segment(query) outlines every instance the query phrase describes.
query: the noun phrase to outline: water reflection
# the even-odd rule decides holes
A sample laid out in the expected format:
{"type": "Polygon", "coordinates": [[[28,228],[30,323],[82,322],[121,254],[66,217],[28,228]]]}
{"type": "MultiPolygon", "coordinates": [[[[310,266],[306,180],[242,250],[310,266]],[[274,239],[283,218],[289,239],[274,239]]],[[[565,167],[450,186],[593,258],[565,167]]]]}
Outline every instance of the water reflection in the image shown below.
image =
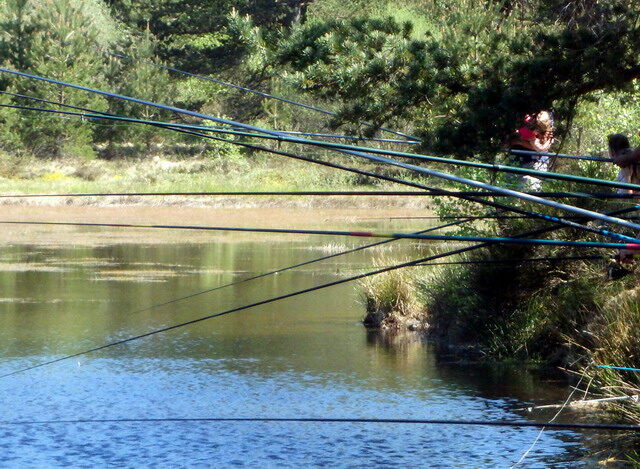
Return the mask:
{"type": "MultiPolygon", "coordinates": [[[[512,409],[536,399],[555,399],[566,389],[519,368],[483,368],[442,362],[432,348],[413,335],[395,335],[365,330],[359,322],[363,313],[352,284],[345,284],[211,320],[5,379],[0,388],[0,401],[4,420],[192,416],[354,417],[483,419],[519,417],[512,409]]],[[[224,242],[142,243],[58,247],[16,244],[0,248],[0,298],[0,374],[104,343],[344,277],[371,265],[375,252],[364,251],[311,266],[139,312],[143,308],[260,273],[324,255],[331,240],[277,241],[266,243],[237,236],[224,242]]],[[[130,423],[0,428],[0,460],[4,466],[123,465],[186,466],[231,465],[292,466],[325,464],[339,467],[425,465],[445,467],[465,465],[504,466],[514,462],[536,437],[536,430],[378,425],[368,426],[328,424],[159,424],[130,423]]],[[[546,432],[527,461],[577,467],[582,449],[579,433],[546,432]]],[[[431,248],[405,242],[385,247],[388,258],[426,255],[431,248]]],[[[338,241],[352,248],[363,241],[338,241]]]]}

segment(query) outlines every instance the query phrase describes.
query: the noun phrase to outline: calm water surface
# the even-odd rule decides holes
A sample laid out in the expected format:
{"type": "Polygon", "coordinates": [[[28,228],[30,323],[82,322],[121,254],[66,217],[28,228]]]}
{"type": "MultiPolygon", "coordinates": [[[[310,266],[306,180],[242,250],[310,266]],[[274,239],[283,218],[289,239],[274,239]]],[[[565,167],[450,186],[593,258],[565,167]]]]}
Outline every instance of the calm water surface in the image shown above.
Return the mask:
{"type": "MultiPolygon", "coordinates": [[[[565,383],[515,368],[455,364],[436,355],[429,345],[408,337],[389,341],[359,324],[363,311],[353,284],[345,284],[196,324],[2,379],[0,394],[3,421],[192,417],[333,417],[436,419],[522,419],[517,408],[537,402],[561,402],[569,390],[565,383]]],[[[428,255],[428,248],[406,242],[339,258],[140,312],[145,307],[370,241],[346,239],[273,237],[263,240],[237,234],[193,242],[184,232],[174,242],[158,242],[149,231],[146,242],[112,243],[100,230],[80,230],[100,243],[41,245],[29,241],[29,227],[23,237],[0,247],[0,374],[6,373],[113,341],[248,303],[342,278],[370,268],[373,259],[383,254],[386,262],[428,255]]],[[[280,467],[318,466],[343,467],[507,467],[519,459],[538,434],[537,429],[380,424],[311,423],[261,423],[128,422],[31,425],[0,425],[0,466],[5,467],[202,467],[221,466],[280,467]]],[[[546,431],[521,467],[582,467],[586,435],[567,431],[546,431]]],[[[358,228],[424,229],[417,222],[367,222],[358,228]]]]}

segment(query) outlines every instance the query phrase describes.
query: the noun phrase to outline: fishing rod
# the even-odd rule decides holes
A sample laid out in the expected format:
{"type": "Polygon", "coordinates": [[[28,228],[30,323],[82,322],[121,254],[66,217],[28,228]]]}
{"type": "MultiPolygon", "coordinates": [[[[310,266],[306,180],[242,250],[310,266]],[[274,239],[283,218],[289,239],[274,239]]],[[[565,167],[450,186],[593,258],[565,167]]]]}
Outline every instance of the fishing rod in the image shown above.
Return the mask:
{"type": "MultiPolygon", "coordinates": [[[[372,141],[386,143],[418,144],[421,142],[392,139],[379,139],[356,136],[342,135],[292,131],[278,130],[278,132],[291,135],[296,135],[311,136],[327,138],[342,139],[364,141],[372,141]]],[[[108,115],[115,116],[115,114],[93,110],[88,108],[53,101],[41,98],[15,93],[0,90],[0,94],[2,94],[10,96],[58,106],[62,106],[67,108],[108,115]]],[[[225,130],[228,128],[217,128],[225,130]]],[[[217,127],[210,127],[215,129],[217,127]]]]}
{"type": "MultiPolygon", "coordinates": [[[[562,223],[576,228],[593,232],[617,239],[636,242],[637,239],[599,228],[590,227],[567,220],[521,209],[495,202],[465,196],[461,196],[463,199],[515,212],[524,214],[547,221],[552,221],[562,223]]],[[[179,129],[174,129],[172,124],[159,124],[154,121],[145,121],[128,118],[118,117],[114,119],[132,121],[134,122],[158,126],[165,125],[167,129],[180,131],[207,138],[265,151],[307,161],[316,161],[318,160],[309,159],[288,153],[250,145],[242,142],[232,141],[213,136],[196,133],[179,129]]],[[[602,214],[572,207],[577,213],[585,213],[594,215],[601,219],[616,220],[618,224],[629,223],[617,218],[608,217],[602,214]]],[[[433,191],[439,191],[444,194],[449,193],[447,191],[413,183],[409,184],[404,180],[394,178],[394,182],[421,188],[433,191]]],[[[344,153],[353,154],[367,158],[380,159],[380,157],[342,150],[337,150],[344,153]]],[[[427,171],[419,167],[400,163],[382,158],[383,159],[403,166],[407,166],[422,171],[427,171]]],[[[76,114],[65,111],[61,111],[46,109],[42,110],[46,112],[58,112],[68,114],[76,114]]],[[[113,119],[111,116],[92,115],[92,117],[103,119],[113,119]]],[[[563,205],[537,198],[547,205],[563,205]]],[[[342,166],[340,169],[364,174],[360,171],[355,171],[342,166]]],[[[370,173],[374,177],[391,180],[392,178],[384,177],[370,173]]],[[[324,163],[319,164],[336,167],[336,165],[324,163]]],[[[510,191],[524,197],[526,195],[518,192],[510,191]]],[[[494,186],[486,186],[501,189],[494,186]]],[[[71,85],[69,86],[75,87],[78,85],[71,85]]],[[[485,185],[482,182],[477,184],[485,185]]],[[[137,98],[129,98],[135,100],[137,98]]]]}
{"type": "MultiPolygon", "coordinates": [[[[110,116],[115,120],[153,125],[202,131],[273,140],[281,142],[305,144],[337,151],[401,167],[425,174],[495,191],[499,194],[521,198],[546,205],[540,198],[530,194],[490,185],[413,165],[405,164],[391,159],[365,155],[362,152],[422,160],[487,169],[510,173],[528,175],[551,179],[562,180],[630,190],[640,191],[640,185],[615,181],[590,178],[562,173],[556,173],[524,168],[431,156],[366,147],[347,145],[331,142],[303,139],[297,137],[284,135],[278,131],[271,131],[244,124],[235,123],[230,124],[228,120],[205,115],[182,109],[84,87],[61,82],[31,75],[23,74],[27,76],[109,96],[141,103],[161,108],[167,108],[175,112],[181,112],[216,121],[225,121],[224,123],[237,127],[243,126],[268,133],[253,133],[203,126],[134,119],[120,116],[110,116]],[[516,194],[523,194],[527,197],[522,197],[516,194]]],[[[42,108],[34,108],[5,104],[0,107],[4,107],[71,115],[77,114],[62,111],[42,108]]],[[[109,116],[88,114],[79,116],[86,118],[109,119],[109,116]]],[[[16,73],[22,76],[22,72],[10,72],[16,73]]],[[[0,72],[8,70],[0,68],[0,72]]]]}
{"type": "Polygon", "coordinates": [[[0,220],[0,224],[11,225],[37,225],[126,228],[191,230],[237,232],[287,234],[297,234],[331,236],[401,239],[466,242],[483,242],[499,244],[517,244],[542,245],[594,248],[602,248],[640,250],[640,243],[615,243],[580,241],[551,240],[547,239],[518,239],[503,237],[464,236],[418,234],[414,233],[401,233],[358,231],[324,230],[296,229],[252,227],[234,227],[212,226],[147,224],[117,223],[64,222],[26,221],[10,221],[0,220]]]}
{"type": "Polygon", "coordinates": [[[581,260],[602,260],[610,258],[599,255],[591,255],[589,256],[574,256],[552,257],[539,257],[515,259],[494,259],[474,260],[430,263],[418,264],[415,266],[432,266],[455,265],[472,265],[477,264],[481,265],[486,264],[504,264],[528,262],[559,262],[581,260]]]}
{"type": "MultiPolygon", "coordinates": [[[[145,61],[119,54],[109,53],[110,56],[155,67],[176,73],[211,82],[224,86],[255,94],[266,98],[276,100],[332,116],[337,117],[337,113],[309,105],[279,97],[262,92],[226,82],[209,77],[195,74],[164,65],[156,64],[152,62],[145,61]]],[[[359,124],[374,128],[390,133],[401,136],[419,143],[422,141],[419,138],[396,131],[383,127],[378,127],[373,124],[365,122],[358,122],[359,124]]]]}
{"type": "Polygon", "coordinates": [[[640,425],[600,423],[575,423],[543,422],[516,420],[463,420],[441,419],[414,419],[392,418],[339,418],[325,417],[321,418],[303,417],[196,417],[189,418],[171,417],[163,418],[133,418],[111,419],[96,419],[50,420],[14,421],[0,421],[0,425],[5,426],[79,424],[128,423],[165,423],[169,422],[216,423],[244,423],[248,422],[277,423],[318,423],[401,424],[474,426],[525,427],[542,427],[558,429],[600,430],[607,431],[640,431],[640,425]]]}
{"type": "MultiPolygon", "coordinates": [[[[136,196],[144,197],[149,196],[211,196],[215,197],[228,196],[320,196],[324,197],[337,196],[379,196],[406,197],[443,196],[460,198],[464,196],[491,196],[491,193],[479,192],[468,192],[452,191],[448,194],[432,191],[389,191],[385,190],[375,191],[353,190],[349,191],[213,191],[191,192],[109,192],[87,193],[58,193],[14,194],[0,194],[0,198],[36,198],[59,197],[110,197],[117,196],[121,197],[136,196]]],[[[457,217],[449,216],[376,217],[369,217],[363,219],[436,219],[459,218],[468,218],[472,215],[462,215],[457,217]]],[[[510,216],[504,215],[497,218],[532,218],[529,216],[510,216]]],[[[559,198],[580,197],[569,193],[556,196],[559,198]]],[[[583,217],[568,216],[564,219],[583,219],[583,217]]],[[[624,219],[630,219],[636,217],[620,217],[624,219]]],[[[623,198],[637,198],[637,196],[631,196],[623,198]]],[[[596,197],[601,194],[591,194],[596,197]]],[[[620,194],[613,194],[614,198],[620,194]]],[[[492,218],[487,215],[483,218],[492,218]]]]}
{"type": "MultiPolygon", "coordinates": [[[[48,100],[41,98],[26,95],[4,91],[0,90],[0,94],[21,98],[52,105],[65,107],[66,108],[90,112],[107,116],[114,116],[116,115],[107,112],[99,111],[84,107],[72,105],[64,103],[48,100]]],[[[5,104],[3,107],[7,107],[5,104]]]]}
{"type": "MultiPolygon", "coordinates": [[[[0,198],[36,198],[59,197],[110,197],[117,196],[121,197],[134,196],[144,197],[149,196],[236,196],[240,197],[251,196],[319,196],[327,197],[332,196],[372,196],[447,197],[461,198],[465,196],[474,197],[489,197],[497,195],[489,192],[467,191],[452,191],[445,193],[434,191],[360,191],[355,190],[351,191],[213,191],[191,192],[110,192],[88,193],[47,193],[25,194],[0,194],[0,198]]],[[[581,198],[584,194],[540,192],[529,192],[530,194],[554,198],[581,198]]],[[[637,199],[638,195],[624,194],[585,193],[594,198],[606,198],[619,199],[637,199]]],[[[433,216],[417,216],[413,217],[369,217],[363,219],[441,219],[452,218],[452,216],[445,217],[433,216]]],[[[525,216],[505,216],[500,218],[532,218],[525,216]]],[[[577,219],[582,217],[568,216],[564,219],[577,219]]],[[[468,218],[468,215],[462,215],[457,218],[468,218]]],[[[621,217],[629,219],[634,217],[621,217]]]]}
{"type": "Polygon", "coordinates": [[[609,158],[596,157],[592,156],[574,155],[565,154],[548,152],[539,152],[532,150],[509,149],[505,152],[518,156],[541,156],[554,157],[568,159],[574,159],[591,161],[606,162],[613,162],[613,159],[609,158]]]}
{"type": "Polygon", "coordinates": [[[309,136],[326,138],[341,139],[361,141],[370,141],[384,143],[392,143],[412,145],[419,145],[420,141],[401,140],[395,139],[372,138],[359,136],[319,133],[307,132],[294,131],[276,130],[280,133],[291,135],[309,136]]]}
{"type": "MultiPolygon", "coordinates": [[[[127,343],[154,335],[162,333],[211,319],[286,299],[353,281],[415,265],[463,253],[490,246],[490,242],[481,243],[410,261],[352,276],[312,287],[273,297],[216,313],[214,313],[187,321],[126,338],[64,356],[0,375],[0,379],[64,361],[84,355],[127,343]]],[[[539,235],[565,227],[559,223],[555,225],[517,234],[512,237],[513,239],[539,235]]],[[[608,212],[611,215],[619,215],[640,209],[640,205],[608,212]]]]}
{"type": "MultiPolygon", "coordinates": [[[[250,130],[257,130],[280,140],[288,140],[297,143],[329,145],[333,149],[339,152],[364,158],[373,161],[389,164],[411,170],[419,173],[498,192],[504,195],[511,196],[536,203],[549,206],[570,212],[607,222],[635,229],[640,229],[640,225],[616,218],[603,215],[599,213],[529,195],[524,193],[499,187],[465,178],[459,177],[433,170],[429,170],[421,167],[378,156],[351,150],[333,148],[336,144],[319,142],[300,138],[287,137],[274,131],[210,116],[196,112],[116,94],[72,84],[11,70],[0,68],[1,71],[17,75],[99,94],[111,97],[130,101],[193,116],[211,120],[225,124],[242,126],[250,130]]],[[[624,236],[604,230],[607,232],[606,236],[624,236]]],[[[111,118],[107,116],[96,116],[100,118],[111,118]]],[[[360,148],[358,147],[344,146],[348,148],[360,148]]],[[[593,230],[584,227],[581,229],[593,230]]]]}
{"type": "MultiPolygon", "coordinates": [[[[256,130],[261,133],[253,133],[212,127],[139,120],[139,123],[168,126],[208,132],[220,133],[292,143],[304,144],[337,151],[342,151],[357,156],[365,156],[360,152],[365,152],[373,154],[391,156],[479,168],[502,172],[532,176],[629,190],[640,191],[640,185],[622,182],[591,178],[562,173],[547,172],[533,169],[509,166],[495,163],[486,163],[401,152],[376,148],[348,145],[332,142],[304,139],[293,136],[288,136],[278,131],[271,131],[246,124],[234,123],[225,119],[217,118],[178,108],[172,107],[93,89],[64,83],[64,85],[108,96],[132,100],[139,103],[169,109],[175,112],[182,112],[202,118],[219,121],[231,126],[256,130]]],[[[376,158],[375,161],[391,164],[434,176],[484,188],[477,181],[453,176],[440,172],[406,164],[385,158],[376,158]]],[[[505,195],[517,197],[520,192],[494,186],[489,186],[505,195]]],[[[130,118],[120,117],[116,120],[136,122],[130,118]]],[[[45,112],[64,113],[60,111],[47,109],[39,109],[45,112]]],[[[524,193],[529,197],[525,199],[539,203],[543,203],[538,200],[532,200],[530,194],[524,193]]],[[[100,118],[100,116],[85,115],[86,118],[100,118]]],[[[4,107],[20,107],[13,105],[0,105],[4,107]]],[[[38,77],[34,79],[51,80],[42,77],[38,77]]],[[[51,81],[60,85],[64,82],[51,81]]],[[[373,155],[367,155],[369,159],[373,159],[373,155]]],[[[24,74],[28,77],[36,77],[32,75],[24,74]]],[[[8,70],[0,68],[0,72],[8,70]]],[[[9,73],[23,73],[9,71],[9,73]]]]}
{"type": "Polygon", "coordinates": [[[429,193],[413,191],[256,191],[240,192],[221,191],[217,192],[125,192],[103,193],[50,193],[28,194],[0,194],[0,198],[26,198],[61,197],[84,197],[133,196],[324,196],[405,196],[418,197],[423,196],[442,195],[429,193]]]}
{"type": "Polygon", "coordinates": [[[606,365],[593,365],[594,367],[606,369],[612,369],[625,371],[629,371],[640,372],[640,369],[636,368],[625,367],[606,365]]]}
{"type": "MultiPolygon", "coordinates": [[[[383,217],[367,217],[357,218],[360,220],[437,220],[458,219],[462,218],[469,219],[478,220],[493,219],[491,220],[500,219],[531,219],[531,217],[522,215],[470,215],[448,216],[441,216],[436,215],[432,216],[405,216],[383,217]]],[[[564,217],[564,219],[573,220],[583,220],[583,217],[564,217]]],[[[630,219],[638,219],[640,216],[632,216],[620,217],[620,218],[629,220],[630,219]]]]}

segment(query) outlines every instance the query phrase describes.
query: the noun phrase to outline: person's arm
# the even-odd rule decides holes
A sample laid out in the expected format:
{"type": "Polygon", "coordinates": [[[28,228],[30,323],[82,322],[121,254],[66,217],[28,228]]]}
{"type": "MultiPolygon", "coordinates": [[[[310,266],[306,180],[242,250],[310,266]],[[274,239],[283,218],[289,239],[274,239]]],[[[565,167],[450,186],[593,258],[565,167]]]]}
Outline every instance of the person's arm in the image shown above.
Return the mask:
{"type": "Polygon", "coordinates": [[[635,149],[627,149],[617,152],[612,155],[613,163],[620,167],[624,168],[636,163],[640,163],[640,147],[635,149]]]}

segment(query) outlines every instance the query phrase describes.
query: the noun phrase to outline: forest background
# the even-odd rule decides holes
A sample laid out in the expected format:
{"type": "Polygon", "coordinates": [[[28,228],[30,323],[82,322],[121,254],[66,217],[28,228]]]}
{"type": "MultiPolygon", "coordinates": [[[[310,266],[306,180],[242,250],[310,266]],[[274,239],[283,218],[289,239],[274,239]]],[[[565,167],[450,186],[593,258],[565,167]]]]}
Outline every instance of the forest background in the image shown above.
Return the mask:
{"type": "MultiPolygon", "coordinates": [[[[504,143],[526,113],[553,108],[557,126],[555,151],[574,154],[606,156],[606,135],[622,131],[639,144],[640,116],[640,7],[634,0],[408,0],[401,3],[382,0],[4,0],[0,5],[0,63],[4,67],[278,130],[398,138],[378,129],[385,127],[421,138],[419,152],[505,163],[504,143]],[[146,62],[174,67],[330,111],[332,116],[153,66],[146,62]]],[[[637,373],[594,371],[593,362],[635,367],[640,366],[640,294],[636,272],[615,283],[607,279],[602,265],[571,262],[490,267],[456,267],[416,271],[412,280],[388,278],[367,286],[373,296],[368,303],[392,311],[397,304],[420,304],[432,329],[451,343],[471,344],[488,357],[544,360],[590,374],[603,392],[615,395],[640,388],[637,373]],[[402,298],[403,292],[422,292],[419,300],[402,298]],[[390,298],[379,298],[387,283],[390,298]],[[414,281],[418,288],[401,288],[414,281]]],[[[229,190],[282,190],[398,187],[363,177],[285,160],[222,143],[141,125],[101,123],[0,107],[0,187],[7,192],[33,192],[229,190]]],[[[34,105],[24,95],[146,120],[196,122],[161,110],[3,74],[0,78],[0,104],[34,105]]],[[[613,165],[590,161],[558,160],[555,171],[609,179],[616,177],[613,165]]],[[[500,236],[525,231],[537,223],[524,221],[467,226],[456,232],[500,236]]],[[[467,203],[438,200],[433,208],[441,215],[485,213],[486,209],[467,203]]],[[[431,165],[436,168],[508,186],[513,180],[483,171],[431,165]]],[[[492,249],[485,256],[494,259],[541,255],[535,248],[492,249]]],[[[377,171],[425,183],[425,178],[380,166],[377,171]]],[[[547,182],[544,189],[586,191],[589,187],[547,182]]],[[[342,163],[344,158],[319,149],[304,154],[342,163]]],[[[591,199],[575,203],[602,211],[617,208],[591,199]]],[[[627,417],[640,421],[640,409],[634,405],[619,407],[627,417]]],[[[561,238],[586,239],[583,235],[564,231],[561,238]]],[[[401,144],[377,143],[386,148],[406,150],[401,144]]],[[[294,145],[272,144],[282,150],[299,151],[294,145]]],[[[558,250],[544,255],[571,255],[568,250],[558,250]]],[[[351,160],[351,164],[366,169],[373,167],[351,160]]]]}
{"type": "MultiPolygon", "coordinates": [[[[399,4],[385,0],[362,1],[312,0],[155,0],[149,1],[127,0],[5,0],[0,6],[0,62],[8,68],[282,130],[368,135],[372,129],[358,124],[364,121],[420,136],[424,152],[503,161],[502,144],[527,111],[554,107],[558,126],[559,151],[581,154],[602,154],[607,133],[625,132],[635,136],[640,108],[635,79],[639,72],[636,49],[638,44],[637,7],[630,1],[545,0],[433,1],[410,0],[399,4]],[[144,64],[148,61],[219,79],[338,113],[334,117],[144,64]],[[122,54],[143,62],[120,59],[110,54],[122,54]]],[[[246,153],[235,147],[137,125],[113,125],[5,108],[0,109],[0,175],[10,180],[20,176],[32,181],[45,177],[47,183],[96,180],[106,171],[87,160],[138,157],[152,167],[152,156],[171,146],[164,156],[176,155],[176,148],[212,158],[202,160],[225,172],[265,171],[261,186],[298,186],[351,185],[366,182],[352,176],[337,177],[322,171],[294,171],[298,177],[284,180],[259,157],[248,166],[246,153]],[[75,165],[38,165],[31,159],[75,158],[75,165]]],[[[177,117],[163,111],[3,74],[0,78],[0,90],[142,119],[168,120],[177,117]]],[[[138,171],[128,182],[125,174],[111,174],[110,184],[161,182],[151,171],[138,171]]],[[[0,104],[34,105],[33,101],[0,94],[0,104]]],[[[602,166],[577,170],[612,176],[613,168],[602,166]]],[[[223,184],[227,177],[211,182],[223,184]]]]}

